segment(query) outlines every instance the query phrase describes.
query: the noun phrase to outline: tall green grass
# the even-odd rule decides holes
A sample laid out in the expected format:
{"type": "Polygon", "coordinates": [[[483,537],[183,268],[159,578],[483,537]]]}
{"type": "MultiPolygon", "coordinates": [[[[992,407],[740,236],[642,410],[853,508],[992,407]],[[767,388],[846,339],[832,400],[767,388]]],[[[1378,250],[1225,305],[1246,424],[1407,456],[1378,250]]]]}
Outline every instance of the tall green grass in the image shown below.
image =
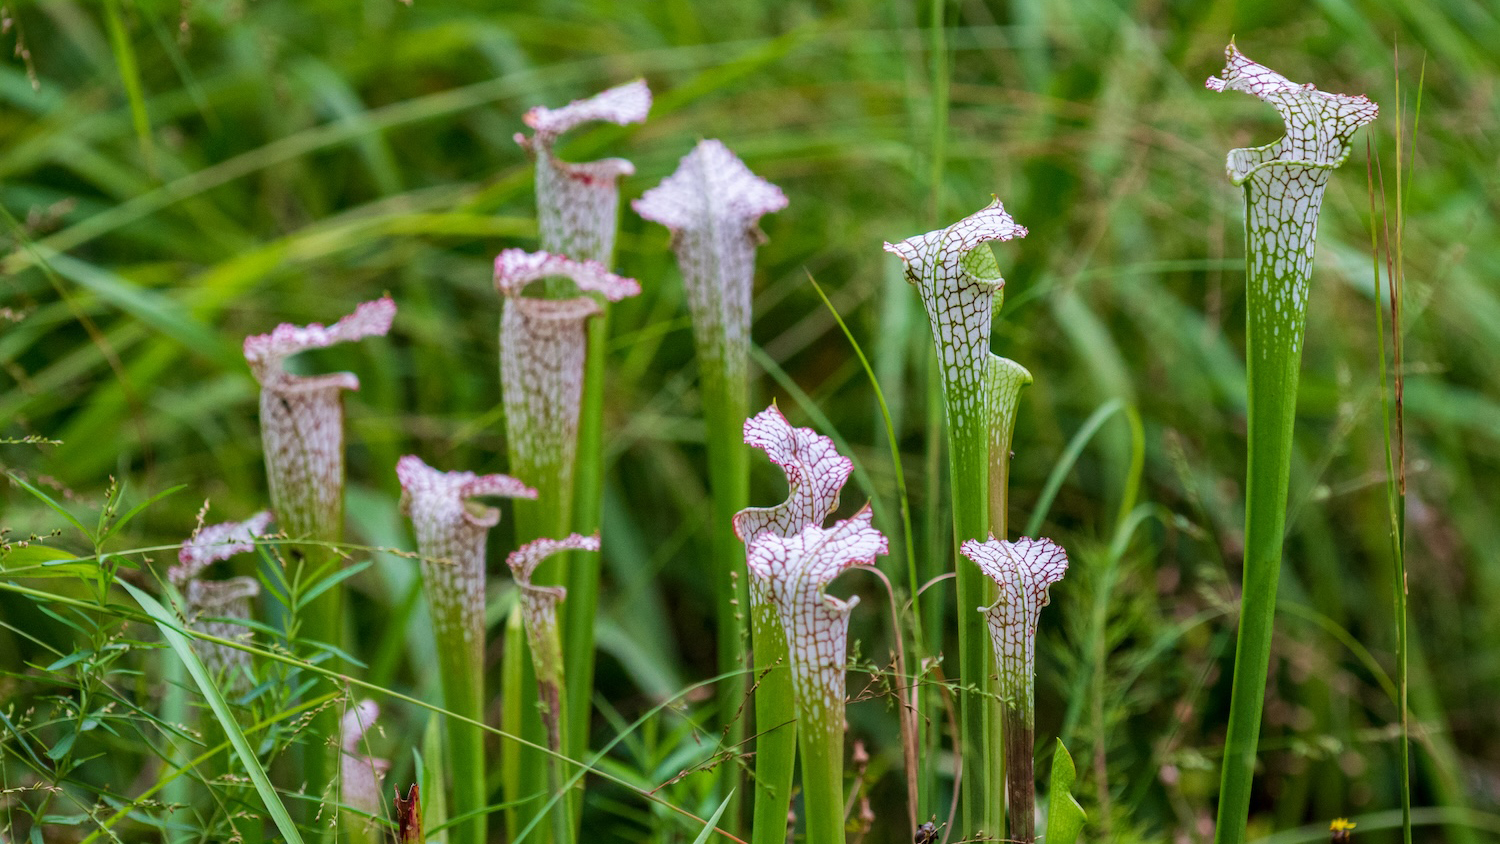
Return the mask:
{"type": "MultiPolygon", "coordinates": [[[[250,513],[267,503],[251,380],[237,341],[280,322],[318,322],[389,290],[403,310],[390,340],[313,353],[307,371],[359,371],[363,388],[349,397],[346,552],[375,563],[348,581],[349,675],[382,703],[382,733],[369,738],[403,787],[430,760],[425,705],[440,700],[430,624],[396,505],[395,459],[417,452],[436,465],[505,471],[490,263],[499,249],[536,243],[530,164],[510,139],[523,112],[644,75],[660,95],[650,122],[624,139],[580,137],[561,152],[576,161],[607,149],[637,163],[624,198],[657,183],[697,137],[719,137],[790,198],[789,211],[765,218],[752,337],[752,407],[777,399],[795,425],[815,424],[859,464],[847,500],[897,501],[883,421],[863,370],[806,277],[812,271],[880,374],[911,502],[925,644],[899,679],[889,672],[890,624],[882,611],[854,617],[848,727],[872,754],[864,784],[878,819],[865,841],[909,841],[896,708],[879,690],[917,682],[924,691],[921,820],[948,823],[956,769],[938,677],[956,680],[951,620],[971,612],[929,565],[948,553],[941,437],[928,426],[928,339],[880,242],[961,218],[996,193],[1032,233],[1006,260],[1007,302],[993,344],[1038,375],[1017,416],[1009,514],[1076,553],[1039,633],[1036,728],[1072,749],[1091,841],[1203,840],[1218,794],[1241,560],[1246,386],[1238,192],[1222,178],[1222,151],[1278,131],[1264,107],[1202,92],[1227,37],[1290,76],[1395,104],[1391,47],[1399,41],[1405,94],[1425,53],[1421,134],[1405,137],[1402,325],[1413,840],[1480,840],[1496,828],[1487,782],[1496,765],[1496,575],[1500,402],[1490,366],[1500,336],[1492,94],[1500,26],[1486,8],[1454,0],[1400,8],[1372,1],[1243,5],[874,4],[522,3],[487,10],[450,2],[62,3],[11,5],[0,84],[0,201],[6,245],[0,291],[0,462],[88,524],[115,475],[128,507],[179,483],[192,490],[149,506],[104,548],[150,570],[164,564],[208,497],[215,513],[250,513]],[[1138,412],[1139,448],[1127,425],[1089,420],[1103,406],[1138,412]]],[[[1402,705],[1384,691],[1398,659],[1374,307],[1390,308],[1369,279],[1366,191],[1345,171],[1325,200],[1291,456],[1287,541],[1247,839],[1320,841],[1335,815],[1355,818],[1360,842],[1400,841],[1402,705]]],[[[712,554],[698,375],[684,301],[661,230],[624,214],[615,266],[643,283],[643,296],[612,308],[603,406],[603,582],[582,829],[588,841],[693,840],[723,801],[718,772],[754,766],[713,728],[710,685],[672,697],[717,672],[703,560],[712,554]]],[[[145,616],[97,608],[76,576],[37,578],[42,561],[15,541],[67,523],[16,484],[0,491],[0,525],[10,528],[0,581],[0,828],[21,841],[44,815],[50,833],[136,840],[224,835],[234,812],[263,809],[253,789],[213,781],[214,758],[237,772],[228,743],[201,746],[158,718],[151,689],[168,657],[145,616]],[[163,806],[152,775],[191,781],[192,808],[163,806]]],[[[307,711],[341,692],[324,673],[257,655],[304,698],[224,698],[277,785],[307,711]]],[[[487,634],[498,644],[511,587],[495,576],[487,634]]],[[[754,472],[750,500],[780,500],[779,478],[754,472]]],[[[509,513],[491,541],[491,564],[515,545],[509,513]]],[[[41,542],[86,557],[95,550],[72,532],[41,542]]],[[[1390,186],[1393,134],[1371,134],[1390,186]]],[[[493,645],[485,687],[499,690],[501,646],[493,645]]],[[[280,791],[289,812],[320,795],[280,791]]]]}

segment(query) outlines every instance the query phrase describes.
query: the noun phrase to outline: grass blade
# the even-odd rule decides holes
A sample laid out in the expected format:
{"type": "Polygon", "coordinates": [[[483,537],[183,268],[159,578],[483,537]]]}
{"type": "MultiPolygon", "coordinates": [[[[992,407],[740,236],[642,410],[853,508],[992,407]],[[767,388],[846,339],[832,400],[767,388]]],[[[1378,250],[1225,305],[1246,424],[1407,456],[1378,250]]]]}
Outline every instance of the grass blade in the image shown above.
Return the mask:
{"type": "Polygon", "coordinates": [[[181,629],[176,618],[152,597],[128,582],[120,581],[121,585],[154,621],[165,639],[181,660],[204,696],[246,770],[269,815],[288,844],[302,844],[303,840],[258,758],[230,711],[227,703],[191,645],[190,639],[181,629]]]}

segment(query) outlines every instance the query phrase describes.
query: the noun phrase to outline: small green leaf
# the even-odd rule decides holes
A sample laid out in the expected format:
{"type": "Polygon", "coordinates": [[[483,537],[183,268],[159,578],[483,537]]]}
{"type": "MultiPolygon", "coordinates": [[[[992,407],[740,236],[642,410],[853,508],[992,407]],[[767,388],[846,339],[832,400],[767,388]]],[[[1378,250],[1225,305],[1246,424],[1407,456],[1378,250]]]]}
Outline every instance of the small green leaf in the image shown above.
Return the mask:
{"type": "Polygon", "coordinates": [[[82,523],[60,504],[46,493],[11,472],[6,473],[12,482],[20,486],[70,522],[82,533],[92,541],[94,537],[82,523]]]}
{"type": "Polygon", "coordinates": [[[186,488],[186,485],[177,485],[149,497],[138,504],[118,519],[101,534],[98,541],[102,543],[115,534],[150,505],[186,488]]]}
{"type": "Polygon", "coordinates": [[[83,660],[93,655],[93,650],[83,650],[75,652],[52,663],[44,669],[47,672],[54,672],[83,660]]]}
{"type": "Polygon", "coordinates": [[[0,558],[0,570],[9,576],[22,577],[34,577],[93,576],[96,568],[95,562],[91,559],[78,562],[80,558],[68,552],[38,544],[29,544],[24,546],[14,547],[0,558]]]}
{"type": "Polygon", "coordinates": [[[1076,770],[1072,759],[1062,742],[1058,738],[1050,776],[1048,820],[1045,832],[1045,844],[1074,844],[1080,835],[1085,819],[1085,813],[1070,792],[1076,778],[1076,770]]]}
{"type": "Polygon", "coordinates": [[[725,798],[714,813],[707,821],[703,829],[695,839],[693,844],[706,844],[716,829],[719,820],[726,810],[733,796],[733,789],[725,798]]]}

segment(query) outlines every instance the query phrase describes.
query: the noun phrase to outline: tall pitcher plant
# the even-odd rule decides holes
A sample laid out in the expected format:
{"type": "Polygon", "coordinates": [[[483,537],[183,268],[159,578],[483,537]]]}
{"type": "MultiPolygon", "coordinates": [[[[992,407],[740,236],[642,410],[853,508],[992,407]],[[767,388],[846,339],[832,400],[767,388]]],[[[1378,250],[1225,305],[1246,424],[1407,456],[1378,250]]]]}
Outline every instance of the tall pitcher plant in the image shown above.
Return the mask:
{"type": "MultiPolygon", "coordinates": [[[[271,502],[279,527],[293,543],[282,547],[282,556],[304,588],[311,581],[333,575],[343,558],[332,545],[343,540],[345,474],[343,392],[358,389],[359,379],[350,372],[306,377],[285,370],[287,359],[301,352],[388,333],[397,308],[389,297],[359,304],[355,311],[331,326],[282,324],[268,334],[247,337],[243,351],[260,388],[260,420],[271,502]]],[[[335,779],[339,717],[332,709],[324,708],[314,717],[312,735],[300,775],[317,789],[335,779]]],[[[304,605],[299,614],[301,637],[340,648],[343,629],[343,584],[338,582],[304,605]]]]}
{"type": "MultiPolygon", "coordinates": [[[[1008,473],[1010,431],[1014,420],[1014,402],[1021,385],[1031,380],[1022,368],[989,352],[991,324],[1005,282],[988,243],[1025,237],[1027,230],[1015,223],[998,199],[986,208],[948,227],[884,247],[904,260],[907,280],[918,287],[931,324],[944,390],[950,446],[950,474],[955,537],[958,542],[986,540],[992,532],[994,519],[1001,519],[999,534],[1003,539],[1005,505],[1003,483],[1008,473]],[[1002,462],[992,473],[992,458],[1002,462]]],[[[994,659],[987,641],[984,620],[975,613],[961,612],[958,626],[959,676],[963,684],[959,704],[965,832],[999,834],[1005,808],[997,793],[1003,778],[999,712],[994,691],[994,659]]],[[[974,566],[956,566],[958,606],[962,608],[991,605],[995,599],[995,586],[974,566]]]]}
{"type": "MultiPolygon", "coordinates": [[[[819,844],[837,844],[844,840],[843,760],[848,619],[858,600],[857,596],[845,601],[827,594],[826,589],[839,574],[854,566],[872,566],[876,556],[888,553],[887,538],[871,525],[871,513],[867,505],[852,517],[826,529],[815,522],[788,536],[768,530],[749,546],[747,566],[767,602],[774,608],[784,635],[794,694],[807,840],[819,844]]],[[[776,824],[781,840],[785,840],[785,828],[776,824]]]]}
{"type": "MultiPolygon", "coordinates": [[[[644,122],[651,106],[651,93],[644,80],[636,80],[556,109],[533,107],[522,119],[535,132],[531,137],[517,132],[515,139],[536,161],[536,190],[541,250],[577,261],[612,266],[619,207],[619,178],[635,173],[632,162],[618,157],[580,163],[564,161],[553,153],[558,136],[582,124],[600,121],[622,125],[644,122]]],[[[608,300],[600,296],[600,314],[588,322],[572,519],[573,529],[587,535],[600,530],[603,466],[603,406],[605,345],[608,334],[608,300]]],[[[566,584],[570,598],[564,617],[563,649],[568,672],[578,688],[592,688],[595,620],[601,567],[598,554],[574,554],[567,567],[566,584]]],[[[586,749],[590,696],[581,694],[570,699],[568,717],[575,756],[586,749]]]]}
{"type": "MultiPolygon", "coordinates": [[[[732,521],[748,501],[748,460],[740,441],[743,423],[749,414],[749,351],[755,250],[765,239],[757,224],[761,216],[786,208],[787,199],[780,189],[756,175],[720,141],[704,140],[682,159],[676,171],[632,204],[639,216],[668,227],[684,282],[693,328],[699,371],[713,502],[713,557],[710,574],[716,599],[718,665],[722,674],[741,670],[743,625],[737,608],[745,606],[747,594],[740,575],[743,552],[732,521]]],[[[730,721],[743,699],[746,685],[742,674],[719,684],[717,692],[720,719],[731,726],[729,742],[737,745],[743,735],[743,722],[730,721]]],[[[733,803],[728,817],[738,815],[733,803]]]]}
{"type": "MultiPolygon", "coordinates": [[[[1024,538],[1014,542],[991,538],[983,543],[968,539],[960,549],[997,588],[997,598],[991,606],[977,608],[987,624],[998,668],[999,688],[1003,708],[1002,737],[1006,762],[1005,787],[1008,831],[1006,840],[1028,844],[1035,841],[1034,710],[1035,644],[1041,609],[1049,603],[1049,587],[1063,578],[1069,565],[1064,551],[1049,540],[1024,538]]],[[[1064,800],[1067,795],[1053,794],[1052,800],[1064,800]]]]}
{"type": "MultiPolygon", "coordinates": [[[[542,538],[568,535],[571,521],[587,348],[587,323],[602,312],[601,299],[612,303],[641,292],[637,281],[613,274],[597,262],[583,262],[551,253],[508,249],[495,259],[495,285],[503,301],[500,337],[500,370],[511,473],[538,490],[535,501],[517,502],[514,512],[518,545],[542,538]],[[561,298],[536,295],[527,291],[548,286],[561,298]]],[[[531,748],[508,743],[503,748],[503,768],[508,800],[515,804],[505,817],[513,838],[518,820],[542,805],[534,798],[545,786],[546,756],[531,748]]],[[[529,714],[509,706],[505,716],[510,726],[520,728],[524,737],[540,744],[543,727],[529,714]]],[[[543,585],[561,585],[563,577],[550,565],[535,578],[543,585]]],[[[528,701],[535,698],[534,686],[518,676],[513,694],[528,701]]]]}
{"type": "MultiPolygon", "coordinates": [[[[550,794],[559,795],[565,788],[561,757],[565,754],[569,724],[566,717],[567,699],[566,672],[558,620],[558,606],[568,596],[564,587],[537,585],[532,579],[538,565],[550,556],[567,551],[600,551],[598,536],[584,536],[576,533],[562,539],[541,538],[528,543],[510,554],[507,561],[520,591],[520,605],[524,629],[537,683],[539,709],[546,736],[546,745],[552,753],[546,758],[547,784],[550,794]]],[[[557,799],[551,810],[553,841],[557,844],[567,844],[575,839],[576,820],[569,817],[573,799],[557,799]]]]}
{"type": "MultiPolygon", "coordinates": [[[[499,511],[470,501],[482,495],[534,500],[538,493],[513,477],[495,474],[479,476],[469,472],[440,472],[411,455],[400,458],[396,470],[403,492],[402,503],[413,524],[422,561],[423,580],[434,628],[445,708],[475,722],[484,722],[486,539],[490,528],[499,523],[499,511]]],[[[453,785],[456,844],[482,844],[487,838],[487,799],[484,731],[471,723],[449,718],[447,728],[450,781],[453,785]]]]}
{"type": "Polygon", "coordinates": [[[1285,122],[1286,136],[1271,145],[1230,151],[1226,165],[1231,182],[1246,189],[1248,440],[1249,446],[1246,491],[1246,531],[1242,597],[1230,714],[1223,765],[1216,842],[1234,844],[1244,840],[1273,629],[1277,586],[1283,546],[1296,400],[1317,222],[1324,191],[1333,170],[1348,158],[1352,133],[1378,116],[1378,106],[1364,97],[1325,93],[1309,85],[1299,85],[1243,56],[1232,43],[1226,50],[1227,64],[1219,77],[1206,80],[1208,89],[1244,91],[1274,106],[1285,122]]]}
{"type": "Polygon", "coordinates": [[[613,274],[596,262],[583,262],[551,253],[507,249],[496,258],[494,280],[502,301],[500,341],[500,370],[511,473],[536,488],[538,495],[534,503],[516,507],[517,538],[523,544],[537,538],[567,534],[571,516],[586,349],[586,323],[602,311],[593,294],[612,302],[641,292],[637,281],[613,274]],[[526,293],[533,283],[553,279],[571,282],[570,296],[549,298],[526,293]]]}
{"type": "MultiPolygon", "coordinates": [[[[770,580],[752,575],[749,584],[754,665],[757,682],[755,697],[756,740],[754,772],[755,790],[751,832],[753,844],[781,844],[785,839],[797,745],[798,725],[787,632],[770,589],[770,580]]],[[[749,550],[766,534],[790,539],[812,524],[820,527],[837,507],[840,492],[853,470],[852,460],[839,454],[831,440],[808,428],[793,428],[774,404],[743,424],[744,443],[763,450],[771,461],[784,470],[789,491],[787,500],[775,507],[742,509],[734,518],[734,528],[749,550]]]]}

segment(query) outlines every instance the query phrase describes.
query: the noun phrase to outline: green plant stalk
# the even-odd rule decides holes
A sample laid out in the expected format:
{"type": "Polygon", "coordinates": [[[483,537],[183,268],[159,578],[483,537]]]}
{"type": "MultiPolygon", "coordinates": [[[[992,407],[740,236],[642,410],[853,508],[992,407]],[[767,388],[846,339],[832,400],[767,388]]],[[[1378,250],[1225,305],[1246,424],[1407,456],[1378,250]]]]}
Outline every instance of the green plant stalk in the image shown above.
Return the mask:
{"type": "MultiPolygon", "coordinates": [[[[1247,287],[1247,372],[1249,398],[1245,552],[1241,606],[1216,837],[1222,844],[1243,840],[1270,654],[1278,580],[1282,556],[1300,359],[1300,342],[1305,326],[1305,305],[1278,314],[1266,289],[1307,282],[1306,273],[1300,278],[1276,277],[1254,272],[1268,263],[1252,261],[1247,287]]],[[[1259,248],[1252,234],[1247,235],[1247,251],[1259,248]]],[[[1253,189],[1247,190],[1248,204],[1256,202],[1253,189]]]]}
{"type": "MultiPolygon", "coordinates": [[[[281,544],[277,552],[288,569],[288,580],[296,585],[294,597],[319,580],[334,575],[341,558],[332,547],[342,540],[343,507],[341,494],[317,502],[317,494],[281,483],[268,461],[268,473],[271,477],[271,501],[280,527],[289,537],[313,539],[317,542],[281,544]]],[[[331,799],[340,768],[338,756],[339,711],[331,706],[314,711],[294,763],[295,786],[308,790],[312,800],[297,807],[302,822],[309,827],[318,827],[313,821],[325,796],[331,799]]],[[[296,638],[343,648],[343,583],[339,583],[297,608],[287,608],[296,613],[296,638]]],[[[334,653],[323,661],[331,670],[343,672],[343,661],[334,653]]],[[[340,494],[343,488],[343,447],[338,448],[340,494]]],[[[342,405],[341,396],[332,399],[342,405]]]]}
{"type": "MultiPolygon", "coordinates": [[[[1026,843],[1034,839],[1034,753],[1033,700],[1023,700],[998,700],[992,705],[987,722],[987,748],[996,748],[993,724],[1000,723],[998,763],[1006,782],[1009,838],[1026,843]]],[[[1008,532],[1008,484],[1012,441],[1021,389],[1032,383],[1032,376],[1023,366],[1008,359],[990,355],[988,370],[990,419],[988,516],[990,536],[1004,540],[1008,532]]],[[[999,819],[987,817],[986,824],[994,823],[999,819]]]]}
{"type": "MultiPolygon", "coordinates": [[[[448,780],[452,783],[454,816],[462,816],[487,805],[486,768],[483,733],[461,720],[448,717],[445,721],[448,780]]],[[[437,648],[445,708],[475,720],[484,719],[483,676],[483,642],[468,644],[440,639],[437,648]]],[[[457,844],[483,844],[487,836],[487,818],[482,811],[456,821],[450,837],[457,844]]],[[[433,603],[434,627],[442,631],[445,623],[455,625],[462,623],[459,618],[441,619],[440,615],[456,615],[456,606],[433,603]]],[[[432,792],[428,800],[442,801],[442,792],[432,792]]]]}
{"type": "Polygon", "coordinates": [[[1220,77],[1208,79],[1209,90],[1242,90],[1276,106],[1287,126],[1287,136],[1272,145],[1231,151],[1227,167],[1231,180],[1245,188],[1247,307],[1246,346],[1248,398],[1245,554],[1239,626],[1215,837],[1216,844],[1239,844],[1244,840],[1274,624],[1277,588],[1283,550],[1297,393],[1316,229],[1323,193],[1333,170],[1347,158],[1349,136],[1378,115],[1378,108],[1365,98],[1326,93],[1298,85],[1245,57],[1232,43],[1226,50],[1227,64],[1220,77]]]}
{"type": "Polygon", "coordinates": [[[774,606],[768,601],[753,602],[751,613],[752,641],[757,685],[754,700],[756,729],[755,790],[751,830],[751,844],[782,844],[786,841],[787,820],[791,802],[793,777],[797,754],[799,726],[796,716],[794,688],[785,629],[774,606]]]}
{"type": "Polygon", "coordinates": [[[817,713],[803,719],[798,734],[802,775],[803,803],[805,814],[805,841],[809,844],[842,844],[845,839],[843,779],[844,733],[842,700],[838,706],[820,708],[817,713]]]}
{"type": "MultiPolygon", "coordinates": [[[[187,725],[191,716],[187,703],[186,685],[190,678],[181,659],[173,657],[164,659],[162,670],[163,694],[161,717],[166,723],[187,725]]],[[[191,806],[191,780],[178,776],[173,776],[162,789],[164,802],[170,805],[191,806]]],[[[178,771],[182,771],[190,765],[190,749],[182,739],[173,739],[167,762],[178,771]]],[[[187,839],[187,830],[166,834],[163,839],[170,844],[177,844],[187,839]]]]}
{"type": "MultiPolygon", "coordinates": [[[[566,706],[566,686],[562,661],[562,642],[556,625],[540,626],[527,624],[526,636],[532,655],[532,662],[536,678],[541,718],[546,734],[547,747],[555,754],[546,756],[545,766],[548,790],[552,794],[562,793],[565,787],[559,756],[565,753],[567,731],[566,706]]],[[[570,819],[572,800],[562,800],[549,810],[554,841],[564,843],[573,841],[574,824],[570,819]]]]}
{"type": "MultiPolygon", "coordinates": [[[[571,758],[582,758],[588,750],[595,653],[595,623],[599,600],[601,555],[592,553],[570,553],[566,561],[565,585],[569,599],[560,607],[563,630],[563,665],[576,690],[583,691],[569,696],[565,704],[569,743],[566,752],[571,758]]],[[[604,462],[603,451],[603,413],[609,309],[601,302],[602,312],[588,323],[584,383],[582,396],[571,530],[584,535],[597,535],[601,529],[604,462]]]]}
{"type": "MultiPolygon", "coordinates": [[[[528,684],[528,662],[520,607],[518,602],[506,616],[501,673],[501,730],[510,736],[523,736],[525,728],[526,701],[536,699],[524,697],[526,689],[535,687],[534,679],[528,684]]],[[[521,823],[517,798],[525,794],[521,771],[523,745],[518,742],[503,741],[500,748],[500,769],[503,792],[506,796],[504,817],[508,840],[517,841],[521,823]]]]}
{"type": "MultiPolygon", "coordinates": [[[[964,832],[997,835],[1002,827],[1004,807],[997,791],[1003,779],[1003,752],[996,727],[996,697],[992,678],[996,671],[984,619],[972,609],[994,603],[994,588],[979,570],[972,566],[958,566],[956,582],[957,605],[961,610],[958,615],[959,678],[962,684],[958,699],[963,771],[962,794],[964,832]]],[[[950,483],[956,544],[969,539],[983,540],[989,532],[989,506],[990,436],[989,423],[980,412],[955,413],[955,396],[946,390],[948,412],[950,483]]]]}
{"type": "MultiPolygon", "coordinates": [[[[704,410],[712,507],[711,565],[717,633],[717,661],[720,673],[732,675],[716,687],[716,699],[726,747],[739,748],[746,734],[745,721],[741,714],[747,691],[746,664],[746,620],[743,608],[749,607],[744,561],[744,546],[734,530],[733,516],[748,505],[749,455],[742,442],[742,429],[749,412],[748,383],[742,378],[732,378],[716,367],[705,366],[700,373],[704,410]]],[[[728,796],[731,788],[735,795],[726,814],[730,828],[738,831],[742,788],[738,765],[721,765],[722,777],[719,793],[728,796]]],[[[700,351],[699,361],[711,360],[700,351]]],[[[745,372],[743,361],[737,371],[745,372]]]]}
{"type": "MultiPolygon", "coordinates": [[[[518,501],[515,514],[517,544],[522,546],[539,538],[563,536],[568,532],[572,498],[571,473],[560,466],[533,470],[518,463],[513,454],[511,466],[524,478],[535,478],[539,499],[529,502],[518,501]]],[[[514,749],[519,757],[508,769],[512,776],[506,795],[506,803],[520,803],[506,816],[523,822],[542,811],[548,786],[549,761],[547,756],[533,747],[506,742],[507,749],[514,749]]],[[[537,717],[528,714],[527,710],[535,710],[542,693],[535,673],[529,671],[521,674],[518,691],[512,697],[522,710],[513,714],[520,718],[518,734],[534,745],[546,746],[547,736],[544,726],[537,717]]],[[[508,826],[513,839],[518,827],[508,826]]],[[[560,844],[564,839],[556,839],[553,844],[560,844]]]]}

